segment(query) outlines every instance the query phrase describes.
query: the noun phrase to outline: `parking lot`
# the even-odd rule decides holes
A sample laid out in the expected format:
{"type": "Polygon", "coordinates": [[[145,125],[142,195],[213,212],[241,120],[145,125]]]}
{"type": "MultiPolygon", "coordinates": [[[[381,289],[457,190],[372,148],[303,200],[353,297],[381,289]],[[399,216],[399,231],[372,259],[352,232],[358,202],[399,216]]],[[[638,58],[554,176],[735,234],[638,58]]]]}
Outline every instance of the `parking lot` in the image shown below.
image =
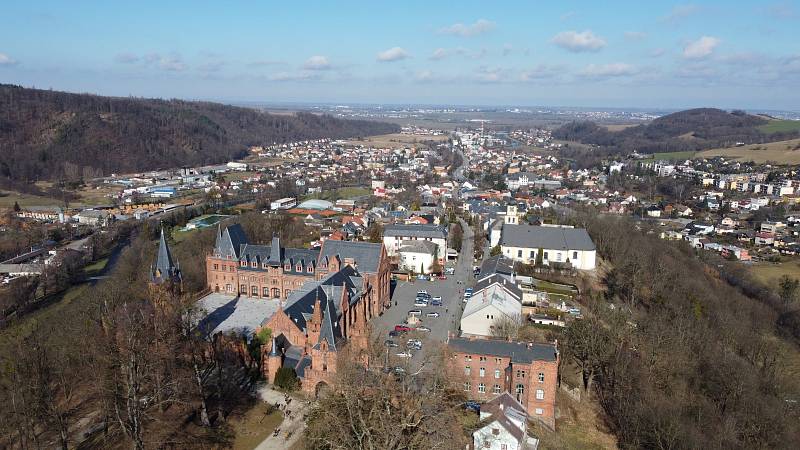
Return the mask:
{"type": "Polygon", "coordinates": [[[400,345],[389,349],[389,366],[399,366],[416,370],[423,360],[426,347],[433,341],[446,342],[449,330],[457,333],[463,305],[462,301],[464,289],[473,281],[472,271],[473,267],[471,230],[465,226],[464,242],[462,256],[454,266],[456,272],[445,280],[438,280],[431,281],[415,280],[407,282],[398,281],[392,297],[392,306],[381,316],[373,320],[374,329],[380,332],[385,339],[389,339],[388,333],[397,325],[405,323],[410,310],[420,310],[419,324],[414,325],[430,328],[430,332],[412,331],[390,339],[400,345]],[[423,290],[433,297],[441,296],[442,306],[415,306],[414,303],[417,293],[423,290]],[[411,350],[412,358],[400,358],[396,354],[405,350],[408,339],[420,339],[423,343],[422,351],[411,350]],[[439,312],[439,317],[427,317],[427,312],[439,312]]]}

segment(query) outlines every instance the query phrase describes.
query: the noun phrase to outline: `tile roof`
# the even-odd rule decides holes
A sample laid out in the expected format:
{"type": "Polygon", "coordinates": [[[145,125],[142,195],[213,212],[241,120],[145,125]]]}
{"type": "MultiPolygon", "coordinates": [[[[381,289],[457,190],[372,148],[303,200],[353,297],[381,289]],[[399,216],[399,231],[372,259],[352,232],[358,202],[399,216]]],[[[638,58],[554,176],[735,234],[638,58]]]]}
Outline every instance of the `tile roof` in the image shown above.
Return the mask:
{"type": "Polygon", "coordinates": [[[445,239],[447,234],[445,229],[437,225],[431,225],[413,224],[409,225],[403,224],[396,224],[392,225],[387,225],[384,229],[384,236],[401,237],[434,238],[445,239]]]}

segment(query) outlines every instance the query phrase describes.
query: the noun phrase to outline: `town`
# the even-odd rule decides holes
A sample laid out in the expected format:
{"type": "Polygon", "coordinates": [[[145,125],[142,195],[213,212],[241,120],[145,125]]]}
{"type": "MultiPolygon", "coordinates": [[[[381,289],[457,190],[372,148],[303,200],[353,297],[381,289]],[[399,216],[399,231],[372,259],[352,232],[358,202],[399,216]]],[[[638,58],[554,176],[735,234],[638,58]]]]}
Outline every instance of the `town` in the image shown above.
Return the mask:
{"type": "Polygon", "coordinates": [[[481,3],[313,4],[154,2],[99,4],[57,1],[7,5],[0,49],[0,449],[452,450],[800,449],[800,132],[797,6],[792,3],[719,5],[707,0],[614,6],[589,2],[518,4],[502,9],[481,3]]]}

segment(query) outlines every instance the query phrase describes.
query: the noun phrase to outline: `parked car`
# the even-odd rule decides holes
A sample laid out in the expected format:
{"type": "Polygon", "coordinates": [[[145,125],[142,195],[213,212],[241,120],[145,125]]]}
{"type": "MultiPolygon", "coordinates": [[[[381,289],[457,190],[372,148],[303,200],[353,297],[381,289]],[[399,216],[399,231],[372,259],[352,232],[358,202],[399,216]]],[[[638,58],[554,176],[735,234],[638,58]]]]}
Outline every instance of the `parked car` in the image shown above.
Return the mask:
{"type": "Polygon", "coordinates": [[[441,302],[442,298],[441,296],[434,296],[432,299],[432,301],[437,301],[441,302]]]}
{"type": "Polygon", "coordinates": [[[443,281],[448,279],[446,275],[440,275],[438,278],[438,279],[443,281]]]}
{"type": "Polygon", "coordinates": [[[428,302],[424,300],[418,299],[414,301],[414,306],[419,307],[424,307],[428,306],[428,302]]]}
{"type": "Polygon", "coordinates": [[[401,333],[395,329],[393,329],[388,333],[389,337],[395,337],[400,336],[401,333]]]}
{"type": "Polygon", "coordinates": [[[425,315],[428,317],[439,317],[440,314],[438,312],[432,311],[434,312],[429,312],[425,315]]]}
{"type": "Polygon", "coordinates": [[[412,309],[414,310],[409,310],[408,313],[409,316],[420,316],[422,313],[422,311],[418,309],[412,309]]]}
{"type": "Polygon", "coordinates": [[[431,302],[431,306],[442,306],[442,301],[440,300],[434,300],[431,302]]]}
{"type": "Polygon", "coordinates": [[[408,325],[398,324],[400,325],[395,325],[394,330],[394,331],[399,332],[407,332],[411,331],[411,329],[408,325]]]}
{"type": "Polygon", "coordinates": [[[403,375],[407,372],[401,367],[398,366],[393,368],[395,374],[398,375],[403,375]]]}
{"type": "Polygon", "coordinates": [[[397,347],[400,345],[393,341],[394,340],[387,339],[384,343],[385,346],[388,347],[397,347]]]}
{"type": "Polygon", "coordinates": [[[430,332],[431,330],[431,329],[425,326],[420,326],[416,328],[417,331],[424,332],[430,332]]]}
{"type": "Polygon", "coordinates": [[[417,292],[417,296],[429,296],[428,292],[425,290],[421,290],[417,292]]]}
{"type": "Polygon", "coordinates": [[[407,350],[405,351],[403,351],[396,354],[396,356],[403,358],[411,358],[412,356],[411,352],[407,350]]]}
{"type": "Polygon", "coordinates": [[[427,278],[425,275],[418,275],[417,277],[417,281],[418,280],[424,281],[428,279],[427,278]]]}

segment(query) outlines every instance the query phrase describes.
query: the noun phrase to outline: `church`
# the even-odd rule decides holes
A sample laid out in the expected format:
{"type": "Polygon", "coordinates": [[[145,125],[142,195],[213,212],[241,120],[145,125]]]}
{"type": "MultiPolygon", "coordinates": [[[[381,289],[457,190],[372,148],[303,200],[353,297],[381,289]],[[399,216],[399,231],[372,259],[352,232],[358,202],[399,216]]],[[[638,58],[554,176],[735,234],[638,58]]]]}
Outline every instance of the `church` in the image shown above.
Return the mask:
{"type": "Polygon", "coordinates": [[[305,392],[314,394],[321,386],[330,385],[336,370],[336,353],[346,345],[367,348],[369,321],[390,306],[390,262],[383,244],[362,242],[326,240],[320,249],[284,248],[276,235],[269,245],[251,244],[239,224],[218,228],[214,250],[206,257],[207,288],[212,292],[236,295],[249,301],[270,301],[278,303],[277,311],[262,320],[259,329],[270,328],[273,339],[264,349],[262,365],[265,377],[271,383],[280,367],[291,367],[297,375],[305,392]]]}

